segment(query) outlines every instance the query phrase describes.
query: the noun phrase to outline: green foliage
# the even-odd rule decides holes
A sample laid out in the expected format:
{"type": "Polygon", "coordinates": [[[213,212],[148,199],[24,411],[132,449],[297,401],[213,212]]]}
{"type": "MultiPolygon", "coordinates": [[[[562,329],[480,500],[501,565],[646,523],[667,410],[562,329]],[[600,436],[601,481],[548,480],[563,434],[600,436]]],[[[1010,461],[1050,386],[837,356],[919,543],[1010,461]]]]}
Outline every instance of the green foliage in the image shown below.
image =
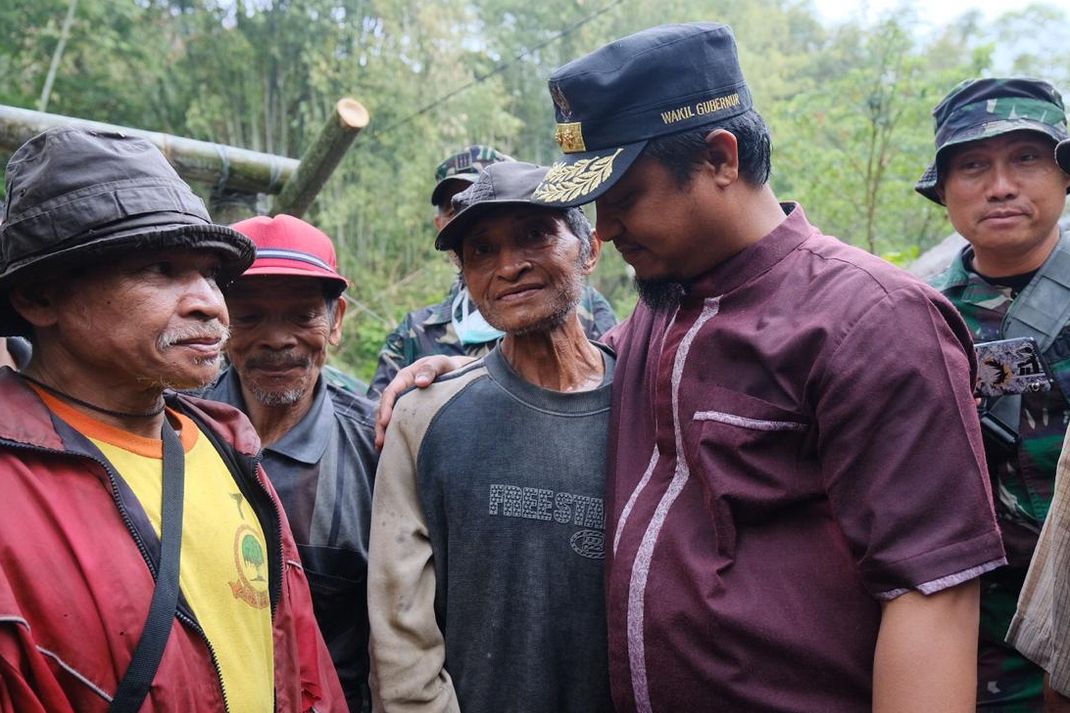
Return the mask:
{"type": "Polygon", "coordinates": [[[883,253],[880,256],[884,259],[900,267],[905,268],[919,258],[921,251],[918,245],[911,245],[899,250],[895,250],[883,253]]]}
{"type": "MultiPolygon", "coordinates": [[[[1018,8],[991,25],[974,12],[933,34],[924,35],[904,10],[872,24],[821,25],[810,3],[798,0],[542,0],[536,3],[514,0],[203,0],[80,0],[47,110],[299,157],[341,96],[354,96],[368,107],[373,121],[343,160],[306,217],[335,238],[343,270],[353,281],[344,342],[331,358],[340,368],[370,379],[381,342],[405,312],[442,299],[456,271],[433,247],[431,196],[433,167],[446,155],[472,143],[490,144],[519,158],[550,164],[558,155],[546,82],[553,68],[612,39],[658,23],[701,20],[729,22],[739,38],[741,62],[775,138],[773,187],[783,200],[800,200],[815,224],[902,265],[951,231],[942,210],[915,194],[912,186],[932,156],[931,108],[959,80],[979,74],[1021,72],[1044,76],[1065,88],[1070,81],[1070,23],[1064,11],[1040,3],[1018,8]]],[[[6,0],[0,4],[0,103],[35,108],[71,0],[6,0]]],[[[593,282],[625,316],[636,300],[626,266],[615,250],[607,249],[593,282]]]]}
{"type": "Polygon", "coordinates": [[[877,254],[904,246],[924,246],[950,231],[942,210],[914,194],[913,186],[924,170],[932,150],[931,108],[959,78],[977,75],[987,67],[961,62],[943,67],[915,49],[909,25],[897,16],[880,22],[870,33],[859,33],[856,28],[846,28],[831,38],[818,76],[811,77],[807,88],[774,108],[773,126],[789,126],[791,131],[776,133],[777,156],[774,184],[779,193],[800,199],[812,219],[826,230],[877,254]]]}

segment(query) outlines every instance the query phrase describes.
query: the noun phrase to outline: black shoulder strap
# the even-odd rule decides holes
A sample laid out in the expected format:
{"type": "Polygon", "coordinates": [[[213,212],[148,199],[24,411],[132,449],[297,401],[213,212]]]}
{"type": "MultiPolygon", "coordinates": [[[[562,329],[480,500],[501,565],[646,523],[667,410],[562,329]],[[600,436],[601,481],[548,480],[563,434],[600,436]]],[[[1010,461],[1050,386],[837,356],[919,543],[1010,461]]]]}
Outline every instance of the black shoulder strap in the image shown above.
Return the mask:
{"type": "Polygon", "coordinates": [[[162,430],[163,448],[163,480],[160,561],[155,588],[145,626],[130,663],[111,703],[109,713],[136,713],[141,707],[156,673],[173,624],[179,593],[179,569],[181,549],[184,483],[184,453],[179,437],[165,417],[162,430]]]}
{"type": "Polygon", "coordinates": [[[1046,352],[1070,320],[1070,234],[1062,232],[1055,248],[1030,282],[1014,300],[1004,318],[1002,328],[1003,338],[1032,337],[1036,340],[1041,353],[1046,352]]]}
{"type": "MultiPolygon", "coordinates": [[[[1032,337],[1036,340],[1040,353],[1044,354],[1052,345],[1064,327],[1070,320],[1070,233],[1060,230],[1060,238],[1055,248],[1030,282],[1014,300],[1005,315],[1001,329],[1003,338],[1032,337]]],[[[1021,395],[1003,395],[990,403],[988,410],[1014,432],[1018,433],[1021,405],[1021,395]]]]}

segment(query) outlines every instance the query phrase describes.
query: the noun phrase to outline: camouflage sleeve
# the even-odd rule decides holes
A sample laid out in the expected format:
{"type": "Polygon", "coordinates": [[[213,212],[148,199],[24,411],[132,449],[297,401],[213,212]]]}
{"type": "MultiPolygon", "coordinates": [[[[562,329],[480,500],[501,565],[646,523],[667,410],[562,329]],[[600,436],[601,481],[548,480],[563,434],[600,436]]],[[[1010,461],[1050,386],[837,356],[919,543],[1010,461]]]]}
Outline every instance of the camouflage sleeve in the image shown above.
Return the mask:
{"type": "Polygon", "coordinates": [[[321,371],[321,376],[327,383],[356,394],[364,394],[369,388],[368,384],[357,378],[329,364],[323,367],[321,371]]]}
{"type": "Polygon", "coordinates": [[[380,352],[377,367],[366,394],[369,398],[378,399],[385,388],[391,381],[400,369],[412,362],[406,358],[406,340],[411,338],[413,322],[413,314],[409,313],[393,331],[388,335],[380,352]]]}
{"type": "Polygon", "coordinates": [[[583,293],[578,311],[581,322],[588,337],[597,340],[618,322],[611,306],[604,296],[589,285],[584,287],[583,293]]]}

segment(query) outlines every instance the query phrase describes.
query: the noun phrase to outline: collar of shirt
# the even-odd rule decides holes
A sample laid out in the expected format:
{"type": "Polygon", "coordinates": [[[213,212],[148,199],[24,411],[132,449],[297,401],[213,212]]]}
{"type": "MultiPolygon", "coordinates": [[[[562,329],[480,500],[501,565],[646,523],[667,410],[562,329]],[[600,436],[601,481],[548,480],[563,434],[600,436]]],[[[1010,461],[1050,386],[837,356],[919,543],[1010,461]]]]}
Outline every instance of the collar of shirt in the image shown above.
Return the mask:
{"type": "MultiPolygon", "coordinates": [[[[321,375],[314,388],[313,402],[308,411],[298,423],[278,441],[264,448],[268,451],[283,455],[299,462],[312,465],[318,463],[326,450],[329,441],[330,429],[334,427],[334,411],[332,403],[328,396],[325,382],[321,375]]],[[[234,405],[247,413],[247,409],[245,404],[236,370],[229,368],[208,396],[215,399],[234,405]]]]}
{"type": "Polygon", "coordinates": [[[698,277],[689,285],[684,299],[693,298],[699,299],[726,294],[736,289],[769,269],[783,259],[811,236],[819,232],[807,219],[801,206],[797,203],[781,203],[787,218],[760,240],[698,277]]]}
{"type": "MultiPolygon", "coordinates": [[[[955,256],[948,267],[931,282],[931,286],[946,296],[961,312],[966,311],[975,316],[980,309],[993,315],[992,319],[1002,320],[1014,297],[1011,287],[990,281],[969,268],[973,255],[971,246],[967,245],[955,256]]],[[[976,323],[967,315],[967,322],[976,339],[981,338],[976,323]]]]}
{"type": "Polygon", "coordinates": [[[967,261],[972,258],[972,246],[966,245],[958,252],[947,267],[931,281],[931,285],[940,292],[955,288],[964,286],[971,281],[971,276],[976,276],[967,267],[967,261]]]}

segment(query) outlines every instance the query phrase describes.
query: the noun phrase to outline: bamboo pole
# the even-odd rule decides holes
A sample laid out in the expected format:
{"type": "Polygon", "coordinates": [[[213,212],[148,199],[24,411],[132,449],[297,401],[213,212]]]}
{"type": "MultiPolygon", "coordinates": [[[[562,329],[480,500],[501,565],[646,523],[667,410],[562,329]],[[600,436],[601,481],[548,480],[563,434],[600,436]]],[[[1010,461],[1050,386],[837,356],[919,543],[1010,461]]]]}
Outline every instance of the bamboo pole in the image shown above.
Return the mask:
{"type": "Polygon", "coordinates": [[[158,147],[185,180],[206,184],[237,193],[278,193],[298,169],[298,161],[291,158],[256,152],[230,146],[64,116],[0,105],[0,150],[12,152],[33,136],[54,126],[77,125],[100,131],[117,132],[146,138],[158,147]]]}
{"type": "Polygon", "coordinates": [[[291,175],[275,200],[272,214],[285,213],[299,217],[305,213],[358,134],[369,122],[368,110],[356,99],[344,98],[338,101],[331,116],[304,154],[295,173],[291,175]]]}

